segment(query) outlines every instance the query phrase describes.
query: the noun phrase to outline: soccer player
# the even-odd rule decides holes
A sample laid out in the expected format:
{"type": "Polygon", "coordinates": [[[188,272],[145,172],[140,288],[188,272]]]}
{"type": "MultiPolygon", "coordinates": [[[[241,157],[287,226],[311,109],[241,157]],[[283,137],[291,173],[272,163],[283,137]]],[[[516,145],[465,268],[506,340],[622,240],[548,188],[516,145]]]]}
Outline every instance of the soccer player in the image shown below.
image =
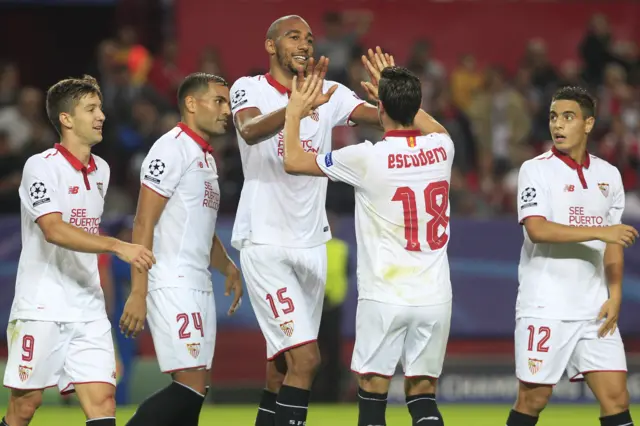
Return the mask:
{"type": "Polygon", "coordinates": [[[155,260],[149,249],[98,234],[110,175],[109,165],[102,159],[90,153],[92,148],[101,141],[104,119],[101,91],[95,79],[87,75],[79,79],[66,79],[55,84],[47,91],[46,106],[49,119],[61,137],[59,145],[28,158],[24,167],[19,193],[21,204],[22,248],[17,272],[16,289],[7,332],[9,353],[3,384],[11,390],[9,405],[1,426],[26,426],[41,403],[44,389],[57,386],[63,394],[76,392],[89,426],[115,425],[115,357],[110,323],[106,314],[104,297],[100,284],[97,254],[110,252],[142,271],[151,268],[155,260]]]}
{"type": "Polygon", "coordinates": [[[595,124],[595,101],[583,88],[565,87],[557,91],[552,99],[549,115],[549,126],[554,145],[551,150],[523,164],[519,170],[518,191],[518,211],[520,223],[524,225],[524,239],[519,267],[519,289],[516,308],[515,353],[516,375],[520,382],[517,400],[507,420],[507,426],[534,426],[551,396],[553,387],[560,379],[565,370],[572,382],[585,380],[600,404],[600,421],[603,426],[628,426],[633,424],[629,411],[629,397],[626,385],[626,367],[625,351],[617,325],[622,295],[623,249],[633,243],[639,234],[633,227],[621,224],[625,195],[620,173],[615,167],[587,152],[587,139],[595,124]]]}
{"type": "Polygon", "coordinates": [[[185,78],[178,90],[178,102],[182,121],[153,144],[141,167],[141,187],[133,231],[133,241],[154,249],[158,260],[150,274],[132,270],[132,287],[120,323],[124,334],[135,336],[142,330],[148,305],[148,320],[161,372],[173,375],[173,382],[142,403],[128,425],[181,426],[196,426],[205,396],[214,353],[216,330],[216,315],[210,265],[226,276],[226,296],[233,292],[235,296],[228,314],[233,314],[239,305],[242,292],[240,273],[215,233],[220,197],[217,167],[212,153],[211,138],[224,133],[230,114],[228,84],[220,77],[205,73],[194,73],[185,78]]]}
{"type": "MultiPolygon", "coordinates": [[[[284,144],[283,130],[286,106],[291,92],[293,77],[300,71],[318,69],[326,73],[327,61],[322,57],[314,67],[313,54],[314,37],[307,23],[300,16],[285,16],[272,23],[266,34],[265,48],[269,56],[270,70],[266,75],[239,78],[231,88],[231,102],[245,178],[233,230],[232,245],[240,251],[241,264],[251,302],[267,344],[267,381],[256,420],[256,426],[301,424],[306,415],[311,385],[321,357],[316,342],[322,310],[326,277],[326,243],[331,237],[325,210],[327,179],[287,176],[282,167],[284,144]]],[[[369,106],[343,85],[325,82],[325,90],[317,98],[309,118],[304,122],[302,134],[304,149],[310,152],[323,153],[330,151],[332,128],[350,123],[379,125],[376,107],[369,106]]]]}
{"type": "Polygon", "coordinates": [[[356,232],[358,247],[358,286],[359,298],[356,322],[356,340],[351,368],[359,378],[359,426],[385,425],[386,402],[390,381],[400,360],[405,372],[406,400],[414,425],[444,425],[435,400],[436,381],[441,372],[450,328],[452,294],[447,254],[449,235],[449,184],[454,153],[453,142],[443,127],[420,109],[422,97],[420,80],[408,70],[394,66],[393,58],[378,51],[363,59],[373,81],[365,86],[371,98],[377,101],[380,119],[386,133],[383,140],[375,144],[366,142],[319,155],[304,152],[300,144],[300,129],[323,85],[316,73],[298,91],[295,85],[286,111],[284,169],[290,174],[327,177],[354,186],[356,198],[356,232]]]}

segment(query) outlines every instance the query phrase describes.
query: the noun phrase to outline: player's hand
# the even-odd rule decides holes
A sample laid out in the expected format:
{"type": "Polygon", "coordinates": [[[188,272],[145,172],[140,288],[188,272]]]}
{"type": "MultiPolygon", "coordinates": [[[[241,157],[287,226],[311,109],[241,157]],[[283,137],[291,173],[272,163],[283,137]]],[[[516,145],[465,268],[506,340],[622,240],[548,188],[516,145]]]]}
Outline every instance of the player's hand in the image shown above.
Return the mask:
{"type": "Polygon", "coordinates": [[[240,306],[242,302],[243,290],[240,270],[235,266],[235,265],[231,263],[227,268],[226,274],[225,291],[225,296],[230,296],[232,292],[234,295],[233,301],[228,312],[228,315],[233,315],[240,306]]]}
{"type": "Polygon", "coordinates": [[[607,243],[621,245],[624,247],[630,247],[639,236],[638,231],[633,227],[628,225],[620,224],[601,228],[601,233],[600,240],[607,243]]]}
{"type": "Polygon", "coordinates": [[[621,300],[614,298],[609,298],[603,305],[597,318],[598,322],[599,320],[606,319],[599,329],[598,334],[599,337],[604,337],[608,334],[613,335],[616,329],[620,310],[621,300]]]}
{"type": "Polygon", "coordinates": [[[146,306],[146,297],[142,295],[132,293],[129,296],[126,303],[119,323],[121,332],[127,337],[131,337],[135,338],[144,329],[144,325],[147,311],[146,306]]]}
{"type": "Polygon", "coordinates": [[[322,92],[322,88],[324,84],[324,80],[327,73],[328,72],[329,58],[322,56],[314,68],[312,74],[307,72],[307,77],[312,75],[316,75],[320,81],[320,92],[315,99],[312,107],[312,111],[322,105],[327,103],[338,88],[337,84],[330,87],[328,91],[325,93],[322,92]]]}
{"type": "Polygon", "coordinates": [[[361,82],[362,87],[367,93],[370,99],[375,102],[379,102],[378,93],[378,87],[381,71],[390,66],[395,66],[395,61],[393,56],[387,53],[382,52],[381,48],[377,45],[375,52],[371,49],[368,50],[368,55],[362,55],[362,62],[370,78],[370,82],[361,82]]]}
{"type": "Polygon", "coordinates": [[[300,73],[298,76],[294,76],[292,87],[292,91],[286,111],[287,114],[292,114],[301,119],[311,114],[314,108],[314,104],[322,89],[322,81],[317,73],[304,79],[304,83],[300,86],[298,84],[299,79],[304,78],[300,73]]]}
{"type": "Polygon", "coordinates": [[[151,269],[156,260],[152,252],[142,245],[132,244],[121,241],[119,241],[114,250],[115,254],[122,260],[136,267],[139,272],[143,272],[151,269]]]}

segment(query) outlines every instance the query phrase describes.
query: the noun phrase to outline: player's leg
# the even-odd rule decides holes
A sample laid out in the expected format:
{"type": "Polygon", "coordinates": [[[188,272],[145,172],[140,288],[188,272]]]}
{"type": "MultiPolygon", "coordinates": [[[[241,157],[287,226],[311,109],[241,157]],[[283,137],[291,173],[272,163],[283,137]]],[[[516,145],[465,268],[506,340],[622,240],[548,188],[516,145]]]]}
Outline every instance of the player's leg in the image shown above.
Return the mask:
{"type": "Polygon", "coordinates": [[[540,414],[546,406],[552,394],[552,386],[559,381],[567,366],[582,332],[581,323],[531,318],[518,318],[516,322],[516,327],[514,339],[515,351],[516,375],[520,382],[516,401],[507,421],[507,426],[532,426],[537,423],[540,414]]]}
{"type": "Polygon", "coordinates": [[[304,421],[309,395],[309,388],[320,360],[316,344],[317,332],[312,325],[311,314],[298,279],[294,272],[293,265],[297,251],[274,246],[252,245],[242,248],[240,255],[242,269],[251,303],[267,345],[267,358],[270,362],[267,366],[267,387],[263,393],[260,408],[256,417],[256,426],[273,426],[279,424],[277,418],[280,411],[281,417],[294,416],[290,420],[297,422],[304,421]],[[280,363],[282,354],[296,350],[286,356],[286,376],[282,380],[282,374],[285,370],[280,363]],[[273,396],[278,392],[275,403],[273,396]],[[302,411],[298,407],[305,407],[302,411]],[[304,388],[298,386],[309,386],[304,388]]]}
{"type": "Polygon", "coordinates": [[[68,343],[69,333],[58,324],[52,322],[26,321],[17,320],[10,323],[7,329],[8,349],[8,357],[4,377],[4,386],[11,389],[10,397],[6,415],[3,420],[6,426],[24,426],[28,425],[42,401],[43,390],[58,385],[59,373],[64,362],[68,343]]]}
{"type": "Polygon", "coordinates": [[[87,419],[87,424],[94,426],[102,426],[115,425],[115,413],[116,407],[115,400],[116,370],[115,353],[111,325],[108,319],[104,319],[83,323],[72,323],[65,325],[71,329],[72,335],[68,348],[62,376],[59,385],[63,394],[76,392],[78,399],[87,419]]]}
{"type": "Polygon", "coordinates": [[[385,417],[390,379],[394,374],[401,356],[407,332],[407,323],[406,318],[403,314],[404,307],[400,307],[369,300],[360,300],[357,307],[356,322],[356,339],[352,358],[351,369],[357,376],[359,388],[358,393],[359,415],[358,426],[381,425],[386,425],[385,417]]]}
{"type": "MultiPolygon", "coordinates": [[[[150,424],[157,426],[189,425],[185,422],[185,417],[190,417],[192,422],[199,416],[207,383],[207,368],[213,355],[213,345],[207,346],[208,339],[204,337],[210,333],[215,340],[215,330],[206,329],[211,323],[210,304],[213,299],[213,293],[179,288],[163,288],[149,292],[147,297],[148,321],[161,371],[172,376],[173,380],[169,385],[150,396],[141,404],[127,425],[132,426],[144,426],[150,424]]],[[[211,313],[215,318],[215,310],[211,313]]]]}
{"type": "Polygon", "coordinates": [[[436,426],[444,426],[444,421],[442,415],[439,411],[436,400],[436,382],[442,371],[450,330],[452,303],[438,305],[425,307],[406,307],[406,314],[411,320],[404,346],[402,357],[402,362],[405,372],[405,391],[407,407],[412,417],[413,425],[436,426]]]}
{"type": "Polygon", "coordinates": [[[602,426],[620,426],[633,424],[629,409],[629,394],[627,388],[627,367],[624,346],[618,329],[614,334],[599,338],[597,334],[599,323],[591,321],[586,327],[586,331],[577,345],[568,367],[567,372],[572,381],[586,380],[589,387],[600,404],[600,421],[602,426]]]}

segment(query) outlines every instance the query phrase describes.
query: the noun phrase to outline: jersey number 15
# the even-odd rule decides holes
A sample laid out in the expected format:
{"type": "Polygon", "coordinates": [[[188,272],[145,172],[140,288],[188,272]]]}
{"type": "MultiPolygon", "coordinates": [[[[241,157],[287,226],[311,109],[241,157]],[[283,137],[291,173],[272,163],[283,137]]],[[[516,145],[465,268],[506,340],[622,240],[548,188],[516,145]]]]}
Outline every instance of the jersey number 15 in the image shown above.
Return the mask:
{"type": "MultiPolygon", "coordinates": [[[[449,220],[447,213],[449,202],[449,183],[445,181],[430,182],[423,191],[425,202],[425,212],[433,217],[426,224],[426,240],[431,250],[438,250],[445,246],[449,237],[446,231],[449,220]],[[446,230],[440,235],[438,235],[439,227],[441,226],[446,230]],[[438,204],[438,196],[441,196],[440,204],[438,204]]],[[[399,187],[395,193],[391,200],[402,202],[404,214],[405,238],[407,242],[405,249],[411,251],[420,251],[418,214],[416,200],[416,193],[409,187],[399,187]]]]}

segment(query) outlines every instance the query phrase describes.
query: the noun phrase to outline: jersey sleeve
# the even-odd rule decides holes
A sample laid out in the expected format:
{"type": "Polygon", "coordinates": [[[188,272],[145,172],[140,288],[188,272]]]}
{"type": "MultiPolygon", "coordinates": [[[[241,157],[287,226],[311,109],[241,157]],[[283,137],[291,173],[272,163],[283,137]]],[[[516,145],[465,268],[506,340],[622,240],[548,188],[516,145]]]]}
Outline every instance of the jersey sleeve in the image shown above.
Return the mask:
{"type": "Polygon", "coordinates": [[[518,211],[518,218],[521,225],[527,217],[540,216],[549,219],[551,215],[551,208],[546,185],[539,172],[532,162],[525,162],[520,169],[518,179],[517,205],[518,211]]]}
{"type": "Polygon", "coordinates": [[[352,90],[341,84],[330,82],[329,87],[337,84],[338,88],[331,98],[331,101],[333,105],[333,126],[356,125],[349,120],[354,110],[365,102],[359,98],[352,90]]]}
{"type": "Polygon", "coordinates": [[[46,159],[38,156],[33,156],[25,164],[19,189],[19,196],[24,209],[33,221],[37,221],[38,218],[51,213],[62,213],[60,205],[60,192],[58,186],[58,181],[51,169],[46,159]]]}
{"type": "Polygon", "coordinates": [[[623,184],[621,176],[619,170],[615,168],[615,178],[613,183],[612,181],[612,203],[608,213],[608,221],[609,225],[616,225],[622,223],[622,216],[624,211],[625,205],[625,193],[623,184]]]}
{"type": "Polygon", "coordinates": [[[237,112],[248,108],[259,108],[259,98],[260,96],[259,89],[253,80],[247,77],[242,77],[233,84],[230,90],[231,110],[234,117],[237,112]]]}
{"type": "Polygon", "coordinates": [[[142,184],[165,198],[170,198],[173,194],[179,183],[184,170],[184,163],[182,153],[178,150],[179,142],[170,137],[163,137],[156,142],[151,149],[142,163],[140,176],[142,184]]]}
{"type": "Polygon", "coordinates": [[[372,145],[369,141],[355,145],[349,146],[323,154],[319,154],[316,158],[317,164],[324,174],[332,180],[343,182],[355,187],[360,187],[364,179],[367,172],[368,162],[368,154],[372,145]]]}

